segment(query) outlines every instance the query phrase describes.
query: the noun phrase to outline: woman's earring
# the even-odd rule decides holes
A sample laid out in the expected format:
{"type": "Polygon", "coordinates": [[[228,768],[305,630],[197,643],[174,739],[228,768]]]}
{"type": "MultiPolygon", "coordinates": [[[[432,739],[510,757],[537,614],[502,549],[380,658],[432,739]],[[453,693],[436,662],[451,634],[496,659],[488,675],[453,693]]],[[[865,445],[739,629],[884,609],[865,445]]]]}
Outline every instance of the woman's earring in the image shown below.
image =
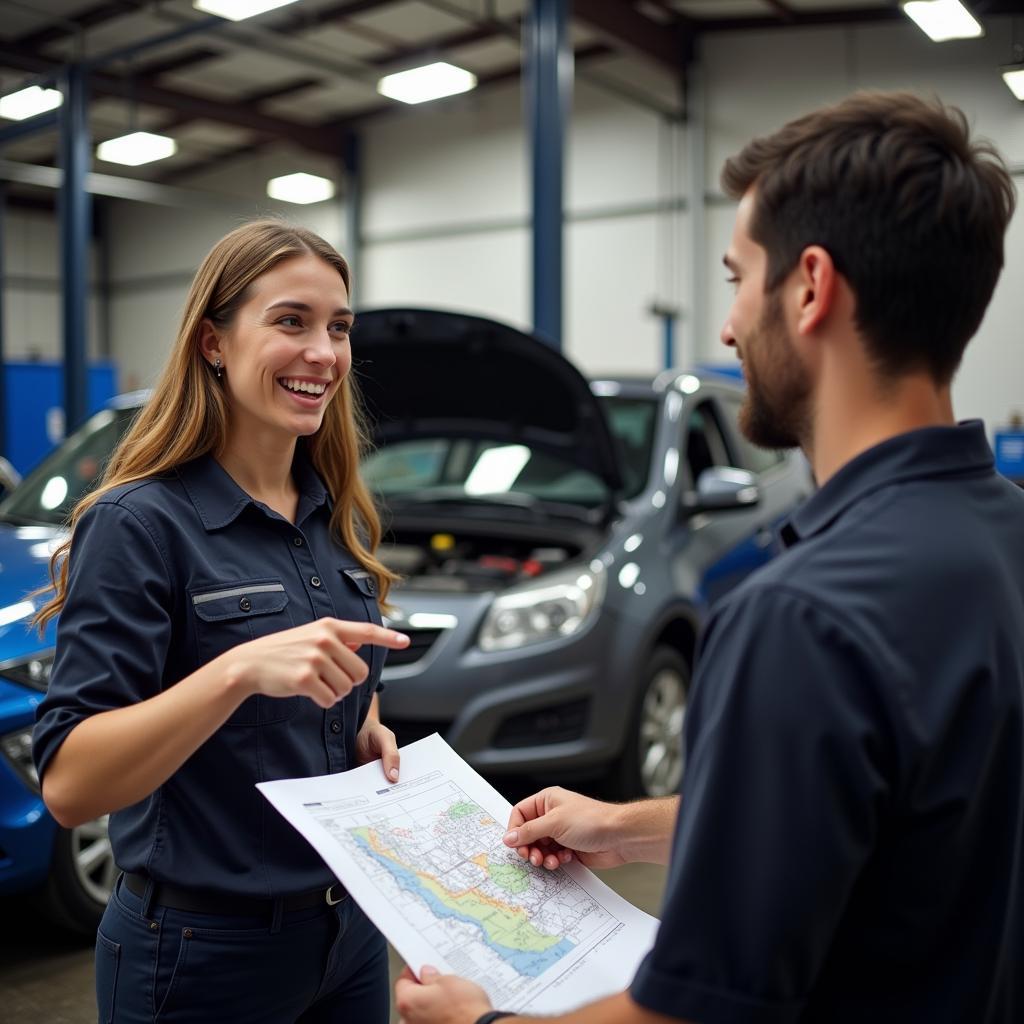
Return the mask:
{"type": "Polygon", "coordinates": [[[222,379],[223,375],[223,366],[220,357],[216,357],[214,367],[215,373],[218,379],[222,379]]]}

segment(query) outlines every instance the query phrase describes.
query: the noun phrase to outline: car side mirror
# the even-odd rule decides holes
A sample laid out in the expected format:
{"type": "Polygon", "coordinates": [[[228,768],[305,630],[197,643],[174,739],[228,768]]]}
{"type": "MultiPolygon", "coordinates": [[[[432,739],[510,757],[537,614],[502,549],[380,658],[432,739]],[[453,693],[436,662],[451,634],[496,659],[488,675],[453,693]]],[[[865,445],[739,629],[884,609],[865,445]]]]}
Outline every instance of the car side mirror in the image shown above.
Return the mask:
{"type": "Polygon", "coordinates": [[[702,471],[698,477],[696,489],[685,493],[683,497],[683,509],[689,515],[707,512],[717,512],[749,508],[760,503],[761,493],[756,475],[748,471],[731,467],[714,466],[702,471]]]}

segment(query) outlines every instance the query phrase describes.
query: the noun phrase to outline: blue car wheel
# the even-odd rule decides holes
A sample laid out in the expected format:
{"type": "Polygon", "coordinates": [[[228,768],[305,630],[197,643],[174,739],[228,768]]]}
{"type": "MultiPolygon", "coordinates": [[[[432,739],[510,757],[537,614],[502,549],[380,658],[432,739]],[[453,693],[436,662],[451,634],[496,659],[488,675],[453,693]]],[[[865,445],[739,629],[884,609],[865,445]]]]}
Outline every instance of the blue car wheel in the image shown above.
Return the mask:
{"type": "Polygon", "coordinates": [[[56,837],[50,874],[43,892],[43,908],[48,917],[58,925],[77,932],[90,933],[95,931],[117,877],[117,872],[108,835],[107,817],[104,816],[71,829],[60,829],[56,837]]]}

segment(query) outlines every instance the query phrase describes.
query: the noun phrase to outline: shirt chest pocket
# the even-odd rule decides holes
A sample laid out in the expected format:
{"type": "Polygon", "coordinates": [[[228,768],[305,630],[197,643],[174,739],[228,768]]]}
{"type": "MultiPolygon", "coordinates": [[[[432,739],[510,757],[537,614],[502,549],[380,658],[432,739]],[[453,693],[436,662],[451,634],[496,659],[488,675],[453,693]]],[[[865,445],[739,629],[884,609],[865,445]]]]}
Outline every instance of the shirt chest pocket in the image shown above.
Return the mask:
{"type": "MultiPolygon", "coordinates": [[[[193,608],[199,664],[204,664],[238,645],[291,628],[293,623],[288,607],[289,599],[281,580],[263,579],[259,580],[230,582],[189,592],[193,608]]],[[[298,711],[301,698],[271,698],[258,695],[246,699],[227,721],[227,725],[255,726],[284,721],[290,718],[298,711]]]]}
{"type": "MultiPolygon", "coordinates": [[[[339,611],[340,617],[357,621],[361,619],[381,625],[382,621],[378,600],[376,579],[371,573],[360,567],[341,567],[339,571],[344,584],[346,608],[339,611]]],[[[382,664],[383,650],[374,645],[365,649],[369,658],[370,680],[378,679],[382,664]]],[[[373,694],[373,687],[361,687],[363,703],[368,707],[373,694]]],[[[360,713],[360,725],[365,711],[365,707],[360,713]]]]}

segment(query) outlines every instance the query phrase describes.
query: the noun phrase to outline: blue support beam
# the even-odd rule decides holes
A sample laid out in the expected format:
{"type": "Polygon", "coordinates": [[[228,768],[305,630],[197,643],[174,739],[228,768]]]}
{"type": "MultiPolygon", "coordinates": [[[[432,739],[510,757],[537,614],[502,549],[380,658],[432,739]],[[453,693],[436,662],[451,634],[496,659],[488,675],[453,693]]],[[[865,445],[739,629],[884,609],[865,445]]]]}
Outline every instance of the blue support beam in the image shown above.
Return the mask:
{"type": "Polygon", "coordinates": [[[85,185],[90,166],[90,138],[88,122],[88,75],[80,66],[70,65],[66,70],[61,83],[64,96],[60,122],[60,161],[63,174],[59,201],[62,272],[62,314],[64,353],[64,399],[65,429],[68,434],[85,420],[87,407],[87,386],[86,361],[88,330],[88,291],[90,276],[90,232],[91,198],[85,185]]]}
{"type": "Polygon", "coordinates": [[[8,125],[0,130],[0,148],[5,144],[16,140],[56,126],[59,120],[59,110],[52,110],[20,122],[8,125]]]}
{"type": "Polygon", "coordinates": [[[670,313],[666,313],[662,315],[663,323],[663,365],[665,369],[672,368],[675,364],[675,328],[676,318],[674,314],[670,313]]]}
{"type": "Polygon", "coordinates": [[[6,433],[7,419],[7,398],[4,336],[5,322],[5,264],[4,260],[5,252],[5,234],[6,192],[4,184],[0,181],[0,458],[5,456],[7,441],[6,433]]]}
{"type": "Polygon", "coordinates": [[[525,95],[531,147],[532,193],[532,319],[535,332],[554,347],[561,349],[563,337],[563,275],[564,154],[571,98],[573,59],[567,32],[567,0],[533,0],[525,28],[526,91],[525,95]]]}

